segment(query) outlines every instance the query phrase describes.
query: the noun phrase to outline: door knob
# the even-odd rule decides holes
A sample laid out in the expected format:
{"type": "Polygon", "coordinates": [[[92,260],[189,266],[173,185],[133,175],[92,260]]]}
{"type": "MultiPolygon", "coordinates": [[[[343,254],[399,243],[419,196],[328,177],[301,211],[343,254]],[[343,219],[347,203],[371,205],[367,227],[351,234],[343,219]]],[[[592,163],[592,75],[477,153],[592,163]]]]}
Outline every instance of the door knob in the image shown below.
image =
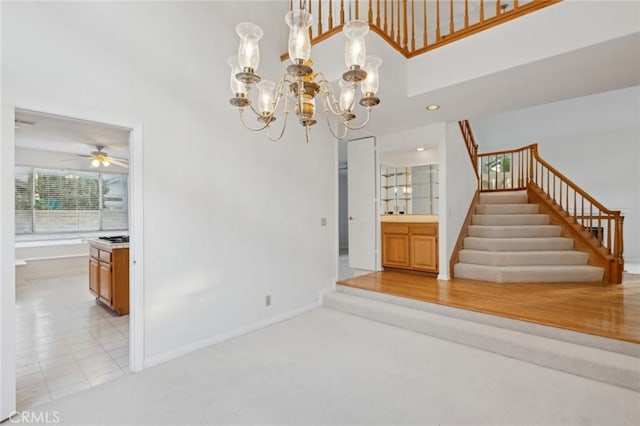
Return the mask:
{"type": "Polygon", "coordinates": [[[353,220],[355,219],[351,216],[349,216],[349,220],[353,220]]]}

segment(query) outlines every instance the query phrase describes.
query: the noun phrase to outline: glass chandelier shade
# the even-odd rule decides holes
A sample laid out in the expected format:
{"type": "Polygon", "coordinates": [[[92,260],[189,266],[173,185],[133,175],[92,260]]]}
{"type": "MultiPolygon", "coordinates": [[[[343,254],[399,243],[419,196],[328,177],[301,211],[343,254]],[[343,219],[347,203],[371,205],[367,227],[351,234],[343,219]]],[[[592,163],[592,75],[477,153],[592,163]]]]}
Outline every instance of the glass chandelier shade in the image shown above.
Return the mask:
{"type": "Polygon", "coordinates": [[[366,96],[371,96],[375,95],[378,91],[379,87],[379,68],[382,62],[380,58],[374,55],[371,55],[366,57],[364,65],[364,69],[367,73],[367,77],[362,81],[361,88],[362,93],[366,96]]]}
{"type": "Polygon", "coordinates": [[[353,84],[340,79],[339,84],[341,90],[340,93],[339,103],[340,107],[343,111],[350,111],[353,107],[355,95],[355,88],[353,84]]]}
{"type": "Polygon", "coordinates": [[[312,23],[312,15],[304,10],[300,10],[296,11],[290,11],[285,17],[285,22],[289,25],[290,29],[288,43],[288,51],[290,60],[294,63],[303,63],[310,58],[311,50],[311,42],[309,29],[312,23]]]}
{"type": "Polygon", "coordinates": [[[240,41],[237,58],[238,65],[244,70],[248,69],[255,73],[258,68],[260,59],[259,48],[259,41],[263,35],[262,29],[258,26],[252,23],[243,22],[237,25],[236,30],[237,35],[240,37],[240,41]]]}
{"type": "Polygon", "coordinates": [[[237,59],[237,55],[233,55],[228,58],[227,63],[231,69],[230,78],[230,88],[233,95],[236,96],[240,94],[246,95],[246,86],[240,81],[235,76],[242,71],[241,67],[238,64],[237,59]]]}
{"type": "Polygon", "coordinates": [[[258,98],[259,99],[258,106],[258,111],[263,115],[271,115],[274,111],[275,94],[276,84],[275,82],[265,79],[260,82],[256,85],[259,91],[258,98]]]}
{"type": "Polygon", "coordinates": [[[366,55],[366,47],[364,38],[369,31],[369,26],[366,22],[358,20],[347,22],[343,27],[343,32],[347,38],[347,42],[345,46],[345,63],[348,69],[352,69],[355,67],[363,68],[366,55]]]}

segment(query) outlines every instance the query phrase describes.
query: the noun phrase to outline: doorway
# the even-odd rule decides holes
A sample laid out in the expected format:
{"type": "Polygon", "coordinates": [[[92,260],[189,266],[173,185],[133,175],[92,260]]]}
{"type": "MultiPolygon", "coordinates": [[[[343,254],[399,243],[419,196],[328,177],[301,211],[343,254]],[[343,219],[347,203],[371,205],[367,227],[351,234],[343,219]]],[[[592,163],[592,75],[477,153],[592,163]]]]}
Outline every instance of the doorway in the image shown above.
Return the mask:
{"type": "Polygon", "coordinates": [[[142,125],[105,124],[111,120],[35,112],[29,108],[3,107],[3,130],[10,126],[12,131],[3,131],[3,145],[0,166],[3,179],[16,185],[2,185],[2,206],[0,226],[2,233],[3,273],[0,279],[3,328],[0,345],[2,396],[0,403],[0,419],[16,409],[25,409],[94,386],[143,367],[142,302],[142,125]],[[130,315],[118,315],[104,306],[96,304],[89,292],[88,269],[89,239],[118,233],[130,235],[129,280],[130,315]],[[48,139],[42,136],[47,132],[55,134],[44,148],[35,145],[48,139]],[[88,165],[99,162],[95,172],[88,165]],[[76,203],[71,212],[67,206],[76,203]],[[118,132],[124,142],[118,142],[118,132]]]}
{"type": "Polygon", "coordinates": [[[338,279],[345,279],[375,271],[377,262],[377,239],[378,232],[376,192],[376,169],[375,138],[369,137],[339,143],[338,164],[338,222],[339,226],[338,251],[338,279]]]}

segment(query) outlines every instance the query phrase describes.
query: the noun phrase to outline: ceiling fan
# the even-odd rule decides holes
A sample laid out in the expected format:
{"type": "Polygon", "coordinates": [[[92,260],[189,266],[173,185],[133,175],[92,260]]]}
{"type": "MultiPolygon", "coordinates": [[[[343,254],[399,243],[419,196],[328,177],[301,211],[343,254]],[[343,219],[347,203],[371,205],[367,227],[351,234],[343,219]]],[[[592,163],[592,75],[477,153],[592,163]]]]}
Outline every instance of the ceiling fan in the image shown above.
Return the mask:
{"type": "Polygon", "coordinates": [[[98,145],[95,151],[93,151],[88,155],[80,155],[80,157],[87,158],[91,159],[91,167],[96,168],[101,166],[108,167],[111,163],[121,167],[127,168],[129,167],[127,159],[113,157],[109,156],[107,152],[103,151],[105,147],[98,145]]]}

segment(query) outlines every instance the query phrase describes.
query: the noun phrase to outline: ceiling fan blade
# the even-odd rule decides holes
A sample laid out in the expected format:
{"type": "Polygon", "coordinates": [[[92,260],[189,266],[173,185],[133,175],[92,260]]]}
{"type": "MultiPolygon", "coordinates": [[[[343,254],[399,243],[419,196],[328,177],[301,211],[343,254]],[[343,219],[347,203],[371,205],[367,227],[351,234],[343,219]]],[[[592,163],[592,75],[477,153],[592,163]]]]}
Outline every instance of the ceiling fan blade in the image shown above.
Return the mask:
{"type": "Polygon", "coordinates": [[[77,158],[71,158],[61,160],[57,160],[60,162],[79,161],[80,158],[93,158],[93,157],[88,155],[84,155],[74,154],[75,155],[73,156],[77,158]]]}
{"type": "Polygon", "coordinates": [[[112,164],[125,168],[129,168],[129,164],[122,161],[120,161],[120,159],[109,158],[109,160],[112,164]]]}

